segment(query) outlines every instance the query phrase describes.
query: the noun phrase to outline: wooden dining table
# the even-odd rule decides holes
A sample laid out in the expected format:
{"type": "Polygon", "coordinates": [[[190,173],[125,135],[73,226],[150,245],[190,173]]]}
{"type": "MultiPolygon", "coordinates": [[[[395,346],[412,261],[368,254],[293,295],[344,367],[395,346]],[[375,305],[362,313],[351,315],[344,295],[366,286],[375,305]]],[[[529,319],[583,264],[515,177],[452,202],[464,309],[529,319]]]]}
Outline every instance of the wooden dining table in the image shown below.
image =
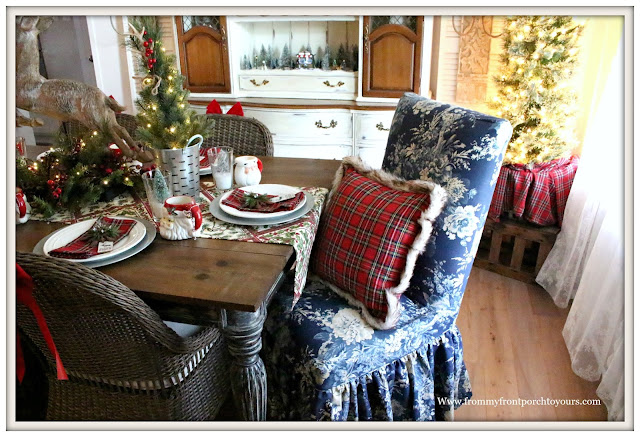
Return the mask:
{"type": "MultiPolygon", "coordinates": [[[[194,240],[170,241],[158,237],[138,255],[113,264],[97,268],[134,291],[165,320],[202,325],[216,324],[221,327],[231,359],[230,377],[234,401],[244,420],[266,420],[267,383],[264,365],[259,354],[262,347],[261,337],[268,304],[296,259],[293,247],[288,245],[199,238],[194,240]]],[[[296,186],[330,188],[340,161],[273,157],[260,157],[264,166],[261,183],[272,183],[296,186]]],[[[40,240],[65,224],[31,220],[16,227],[16,251],[31,252],[40,240]]],[[[211,180],[211,176],[202,176],[203,181],[211,180]]]]}

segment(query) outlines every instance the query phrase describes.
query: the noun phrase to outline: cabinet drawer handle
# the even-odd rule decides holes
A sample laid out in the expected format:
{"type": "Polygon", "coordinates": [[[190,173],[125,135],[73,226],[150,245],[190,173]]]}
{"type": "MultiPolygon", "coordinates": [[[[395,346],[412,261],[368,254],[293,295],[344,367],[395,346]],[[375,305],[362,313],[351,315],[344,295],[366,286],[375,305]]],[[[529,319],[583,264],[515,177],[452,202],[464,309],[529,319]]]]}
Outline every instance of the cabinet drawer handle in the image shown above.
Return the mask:
{"type": "Polygon", "coordinates": [[[337,121],[333,120],[332,119],[329,125],[330,126],[323,126],[322,121],[321,120],[317,121],[316,120],[315,124],[317,128],[325,129],[334,128],[337,126],[337,121]]]}
{"type": "Polygon", "coordinates": [[[257,83],[255,79],[251,79],[250,81],[253,85],[258,87],[261,86],[266,85],[270,82],[267,80],[263,80],[261,84],[257,83]]]}
{"type": "Polygon", "coordinates": [[[389,128],[384,128],[384,127],[382,122],[381,122],[377,124],[376,127],[379,131],[388,131],[391,129],[389,128]]]}
{"type": "Polygon", "coordinates": [[[344,82],[340,81],[335,85],[331,85],[329,81],[327,80],[322,83],[329,87],[340,87],[344,85],[344,82]]]}

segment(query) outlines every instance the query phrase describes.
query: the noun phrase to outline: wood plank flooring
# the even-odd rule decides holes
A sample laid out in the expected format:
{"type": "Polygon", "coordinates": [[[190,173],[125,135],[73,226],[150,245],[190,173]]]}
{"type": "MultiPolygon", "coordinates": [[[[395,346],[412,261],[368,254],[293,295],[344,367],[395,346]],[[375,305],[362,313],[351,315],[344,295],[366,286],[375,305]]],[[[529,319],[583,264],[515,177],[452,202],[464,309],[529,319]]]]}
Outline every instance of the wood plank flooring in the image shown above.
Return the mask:
{"type": "MultiPolygon", "coordinates": [[[[568,352],[562,336],[562,330],[569,310],[556,307],[551,298],[542,287],[524,283],[474,266],[466,289],[458,321],[463,340],[465,361],[471,380],[474,401],[481,400],[551,399],[555,400],[572,399],[598,399],[595,393],[598,383],[585,381],[573,373],[568,352]]],[[[460,406],[455,415],[455,421],[607,421],[607,412],[605,406],[572,406],[528,405],[523,407],[515,405],[493,406],[468,404],[460,406]]]]}

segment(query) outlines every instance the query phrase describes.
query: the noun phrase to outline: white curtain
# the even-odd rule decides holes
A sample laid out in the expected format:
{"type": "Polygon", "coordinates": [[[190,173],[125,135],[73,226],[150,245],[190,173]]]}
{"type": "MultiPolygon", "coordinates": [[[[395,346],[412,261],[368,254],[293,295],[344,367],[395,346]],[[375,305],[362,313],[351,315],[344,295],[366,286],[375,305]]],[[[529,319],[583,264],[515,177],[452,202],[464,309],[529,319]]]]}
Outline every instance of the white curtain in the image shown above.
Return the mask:
{"type": "Polygon", "coordinates": [[[566,307],[573,300],[563,333],[570,355],[574,372],[583,378],[592,381],[602,378],[597,393],[607,407],[609,420],[624,420],[624,292],[623,281],[624,267],[623,160],[624,142],[623,45],[620,41],[602,96],[587,129],[580,163],[566,207],[562,229],[553,248],[535,280],[548,291],[557,306],[566,307]]]}

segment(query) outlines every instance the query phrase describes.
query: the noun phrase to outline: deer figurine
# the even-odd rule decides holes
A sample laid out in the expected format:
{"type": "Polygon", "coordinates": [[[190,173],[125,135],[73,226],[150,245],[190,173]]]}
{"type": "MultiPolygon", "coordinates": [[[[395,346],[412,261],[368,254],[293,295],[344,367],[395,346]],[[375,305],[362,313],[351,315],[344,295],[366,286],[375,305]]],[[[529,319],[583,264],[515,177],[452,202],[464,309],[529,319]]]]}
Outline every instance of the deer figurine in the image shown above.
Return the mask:
{"type": "Polygon", "coordinates": [[[16,107],[65,121],[76,121],[91,129],[108,133],[125,156],[136,158],[144,162],[152,161],[154,157],[151,151],[136,143],[125,129],[118,124],[115,117],[115,111],[120,112],[125,109],[113,99],[108,97],[96,87],[76,81],[61,79],[47,79],[39,74],[38,34],[48,28],[54,17],[24,16],[16,18],[16,107]]]}

